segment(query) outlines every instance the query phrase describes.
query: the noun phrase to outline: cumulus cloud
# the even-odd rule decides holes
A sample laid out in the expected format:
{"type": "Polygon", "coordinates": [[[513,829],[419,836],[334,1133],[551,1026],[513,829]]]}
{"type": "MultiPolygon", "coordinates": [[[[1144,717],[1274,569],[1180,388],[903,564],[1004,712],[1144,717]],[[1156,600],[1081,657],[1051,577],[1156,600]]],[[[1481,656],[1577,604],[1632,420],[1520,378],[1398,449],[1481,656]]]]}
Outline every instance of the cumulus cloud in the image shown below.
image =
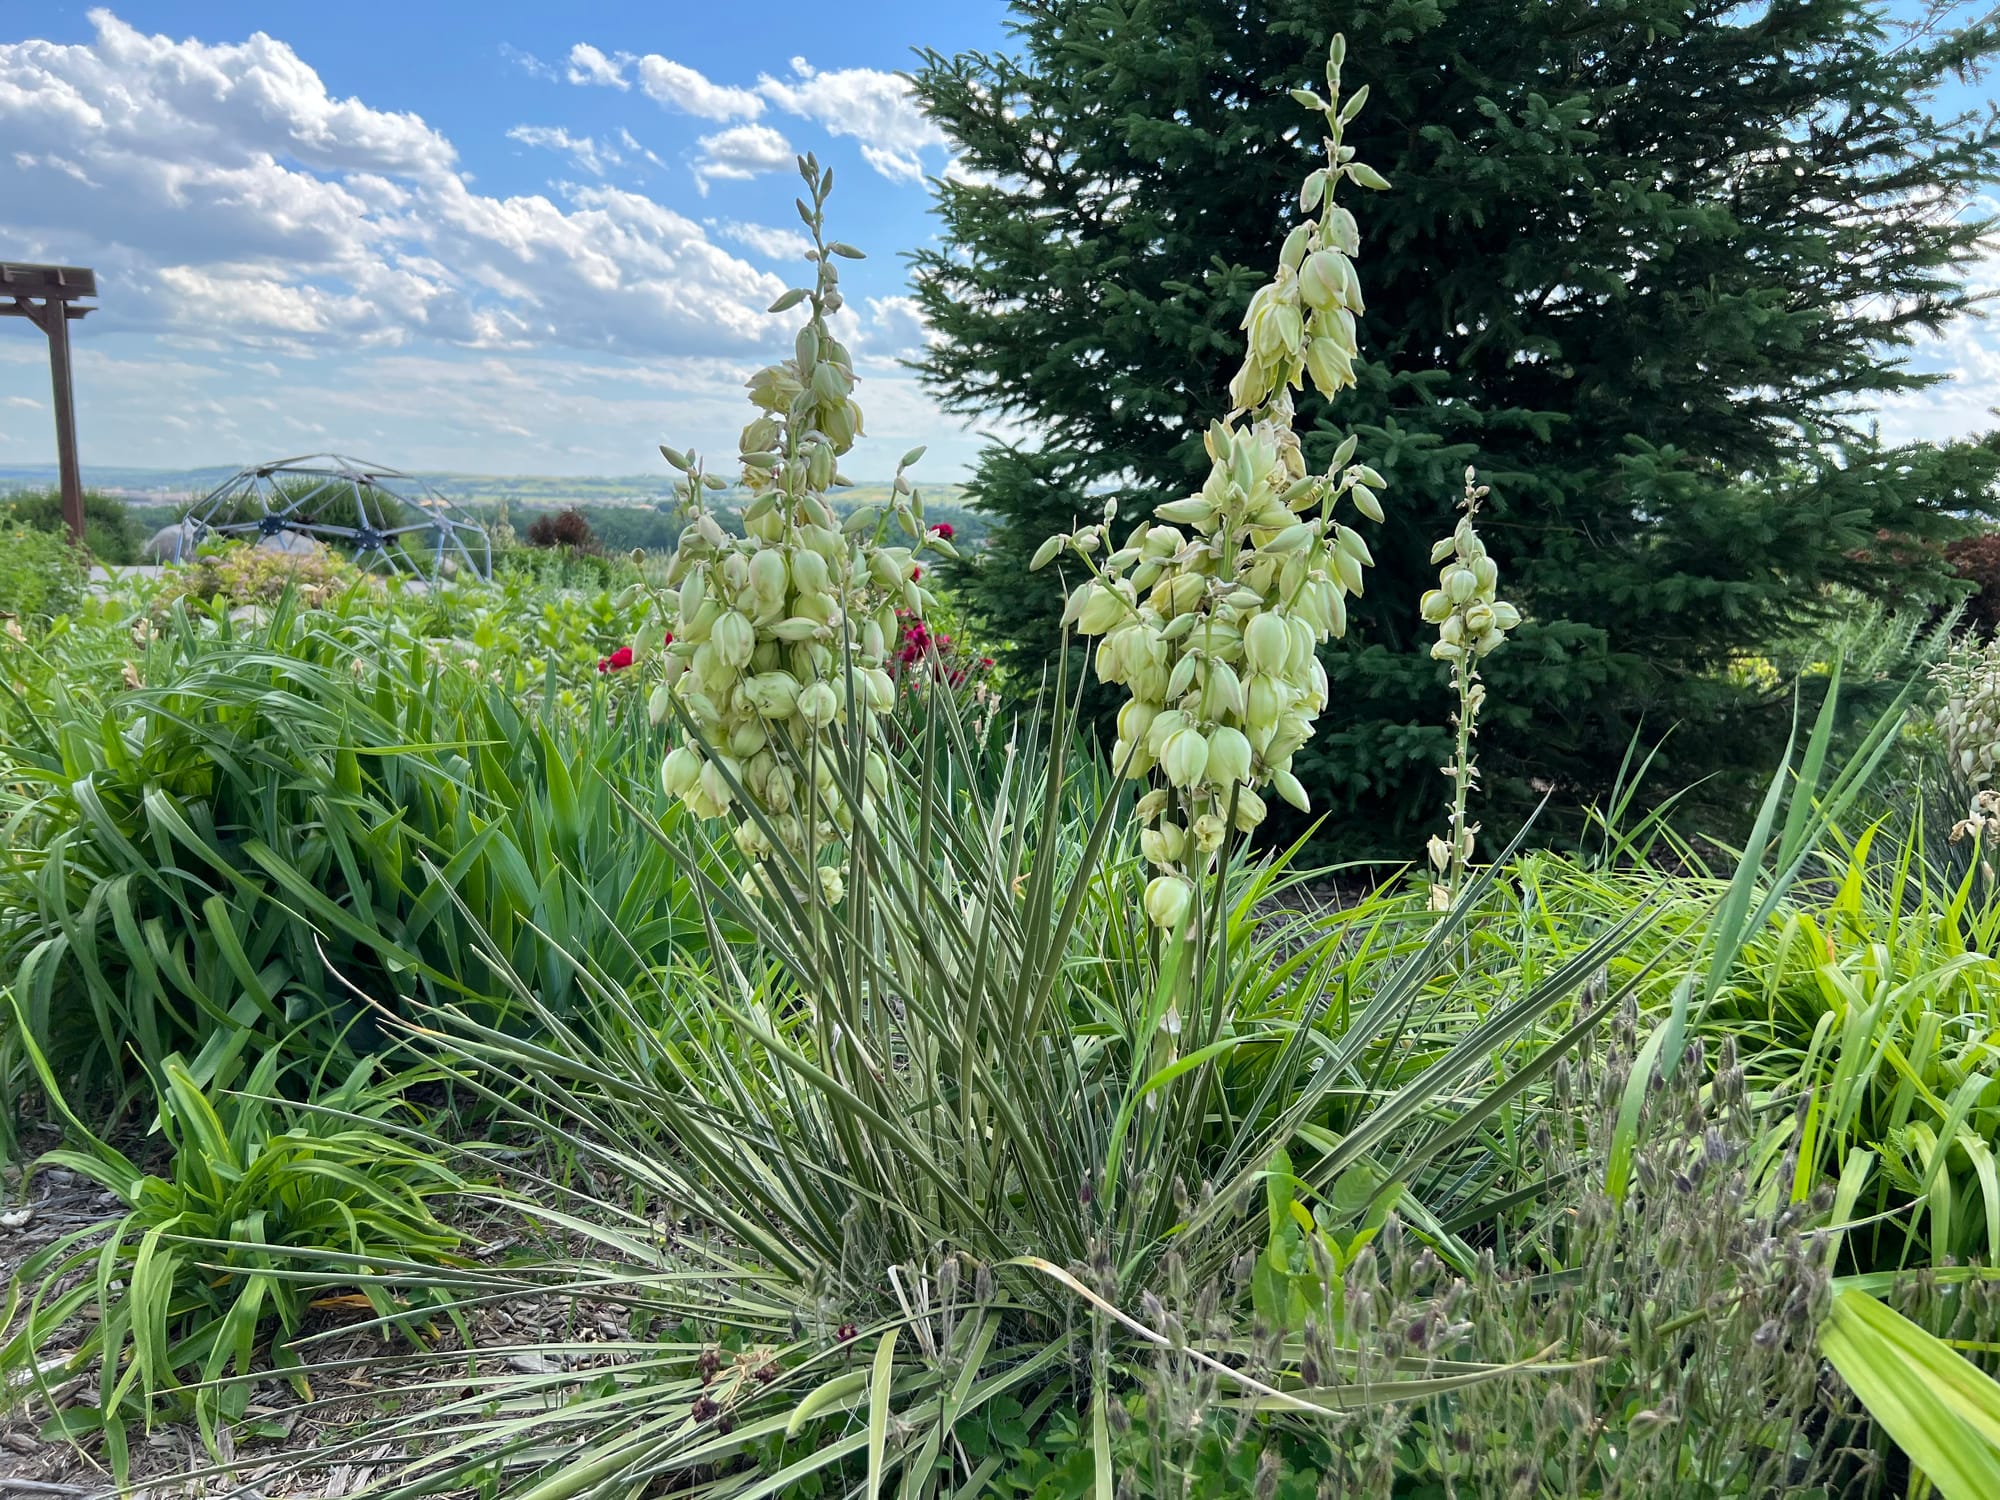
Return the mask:
{"type": "Polygon", "coordinates": [[[573,45],[568,57],[567,78],[573,84],[607,86],[622,90],[628,90],[630,85],[624,74],[625,55],[621,54],[619,60],[615,62],[600,50],[584,42],[573,45]]]}
{"type": "Polygon", "coordinates": [[[761,74],[756,92],[784,111],[813,121],[832,134],[857,140],[865,160],[880,174],[893,180],[915,182],[923,179],[922,151],[949,145],[944,132],[917,107],[908,83],[893,73],[862,67],[819,72],[802,57],[793,57],[789,80],[761,74]]]}
{"type": "Polygon", "coordinates": [[[897,358],[914,357],[935,337],[923,316],[921,307],[916,298],[906,295],[866,298],[872,319],[872,338],[897,358]]]}
{"type": "MultiPolygon", "coordinates": [[[[540,346],[712,355],[761,347],[775,327],[763,312],[784,282],[719,247],[699,224],[639,194],[605,186],[564,188],[560,203],[542,195],[495,197],[476,192],[459,171],[453,144],[418,116],[331,96],[317,73],[284,43],[259,32],[242,43],[212,44],[147,35],[99,9],[92,41],[69,46],[34,39],[0,46],[0,237],[38,258],[95,264],[106,291],[94,329],[142,329],[302,350],[315,344],[396,346],[420,336],[472,348],[540,346]]],[[[619,155],[609,144],[542,127],[522,127],[518,141],[569,152],[586,171],[619,155]]],[[[715,175],[750,172],[770,143],[720,141],[715,175]]]]}
{"type": "Polygon", "coordinates": [[[694,162],[694,174],[701,190],[705,195],[709,181],[717,179],[743,180],[792,165],[795,160],[794,150],[785,137],[773,128],[761,125],[742,125],[699,139],[702,156],[694,162]]]}
{"type": "Polygon", "coordinates": [[[706,226],[723,238],[770,259],[791,261],[802,259],[813,247],[810,237],[797,228],[783,228],[747,222],[705,220],[706,226]]]}
{"type": "Polygon", "coordinates": [[[701,118],[722,121],[734,119],[754,120],[761,115],[764,101],[748,89],[714,83],[697,70],[654,53],[636,58],[636,68],[641,90],[658,103],[701,118]]]}
{"type": "Polygon", "coordinates": [[[508,138],[529,146],[566,153],[582,169],[596,176],[603,176],[606,167],[622,164],[623,159],[614,147],[599,143],[589,136],[573,136],[564,128],[521,125],[507,130],[508,138]]]}

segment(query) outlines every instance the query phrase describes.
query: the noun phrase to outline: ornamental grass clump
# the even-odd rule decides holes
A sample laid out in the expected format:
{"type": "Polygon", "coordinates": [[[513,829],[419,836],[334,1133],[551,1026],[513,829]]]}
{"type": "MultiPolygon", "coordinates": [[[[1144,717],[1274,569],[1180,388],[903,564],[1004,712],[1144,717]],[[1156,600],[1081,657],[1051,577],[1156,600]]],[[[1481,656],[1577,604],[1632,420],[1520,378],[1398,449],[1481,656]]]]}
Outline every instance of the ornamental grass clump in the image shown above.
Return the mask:
{"type": "Polygon", "coordinates": [[[651,703],[656,720],[675,716],[689,732],[663,762],[664,788],[700,818],[736,817],[734,840],[747,862],[745,890],[770,893],[779,880],[793,893],[839,901],[844,890],[842,843],[857,812],[838,787],[833,758],[850,751],[863,757],[868,787],[879,796],[887,770],[870,722],[896,705],[888,657],[901,632],[897,609],[920,621],[932,601],[914,557],[923,548],[955,556],[945,529],[924,526],[922,501],[905,475],[923,449],[903,457],[887,505],[857,508],[843,523],[827,499],[830,489],[848,482],[836,467],[862,430],[851,357],[827,321],[842,305],[836,261],[862,252],[824,236],[824,210],[833,175],[809,156],[799,162],[810,200],[798,206],[813,240],[814,286],[788,290],[770,309],[777,314],[804,303],[811,309],[789,359],[763,368],[748,383],[758,414],[741,432],[741,485],[752,497],[741,513],[743,536],[731,537],[709,508],[709,495],[725,485],[694,456],[663,446],[662,453],[684,476],[680,488],[692,517],[669,564],[662,610],[669,627],[662,682],[651,703]],[[906,540],[889,542],[891,522],[906,540]]]}
{"type": "Polygon", "coordinates": [[[1249,337],[1245,361],[1229,387],[1234,410],[1205,435],[1212,468],[1199,493],[1162,505],[1106,555],[1115,502],[1098,522],[1045,541],[1031,566],[1074,554],[1092,575],[1071,593],[1064,622],[1100,640],[1094,660],[1100,680],[1127,688],[1113,758],[1127,777],[1163,781],[1139,801],[1143,854],[1159,872],[1145,891],[1147,913],[1159,927],[1177,927],[1230,832],[1256,829],[1267,813],[1259,789],[1269,786],[1302,811],[1310,801],[1290,765],[1327,701],[1327,677],[1314,652],[1322,641],[1345,634],[1347,595],[1360,595],[1372,556],[1361,534],[1335,517],[1341,500],[1372,521],[1381,521],[1381,475],[1353,459],[1357,439],[1346,437],[1323,474],[1308,472],[1294,424],[1292,392],[1309,380],[1328,399],[1355,384],[1356,318],[1364,306],[1354,262],[1360,239],[1354,216],[1333,197],[1343,179],[1369,189],[1388,186],[1341,138],[1367,98],[1365,86],[1341,103],[1339,86],[1345,39],[1334,38],[1325,72],[1331,101],[1300,88],[1292,96],[1324,119],[1326,163],[1305,178],[1300,208],[1316,216],[1286,235],[1275,277],[1253,295],[1242,324],[1249,337]]]}
{"type": "Polygon", "coordinates": [[[1454,714],[1455,746],[1452,762],[1440,769],[1454,781],[1454,795],[1447,836],[1431,838],[1427,853],[1436,876],[1431,889],[1433,907],[1447,911],[1456,897],[1474,850],[1477,825],[1468,822],[1468,800],[1478,778],[1472,747],[1478,713],[1485,700],[1485,686],[1479,679],[1477,662],[1496,649],[1521,618],[1515,606],[1497,597],[1497,567],[1472,525],[1480,503],[1490,492],[1490,487],[1477,484],[1475,470],[1466,468],[1462,516],[1451,535],[1434,544],[1430,561],[1441,565],[1438,586],[1424,593],[1420,608],[1425,621],[1438,627],[1438,639],[1430,649],[1432,658],[1451,663],[1458,705],[1454,714]]]}

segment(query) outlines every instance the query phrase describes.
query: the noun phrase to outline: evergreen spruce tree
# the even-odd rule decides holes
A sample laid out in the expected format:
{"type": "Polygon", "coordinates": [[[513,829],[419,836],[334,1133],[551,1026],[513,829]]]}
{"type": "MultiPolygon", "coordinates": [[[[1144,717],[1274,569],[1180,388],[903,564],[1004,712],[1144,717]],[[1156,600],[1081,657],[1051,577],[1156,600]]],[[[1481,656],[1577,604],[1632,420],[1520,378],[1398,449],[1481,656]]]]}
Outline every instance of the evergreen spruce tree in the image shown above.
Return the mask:
{"type": "MultiPolygon", "coordinates": [[[[1199,484],[1204,427],[1225,411],[1243,315],[1318,139],[1289,97],[1336,29],[1350,38],[1347,78],[1372,90],[1349,141],[1391,180],[1391,191],[1359,196],[1364,367],[1339,416],[1390,483],[1366,596],[1351,603],[1349,637],[1325,652],[1333,690],[1323,729],[1296,766],[1348,851],[1408,853],[1444,798],[1450,692],[1417,613],[1431,539],[1447,533],[1467,463],[1492,487],[1480,528],[1528,621],[1490,661],[1481,750],[1489,828],[1553,791],[1560,806],[1602,793],[1635,733],[1665,741],[1657,782],[1767,767],[1790,704],[1730,665],[1823,607],[1833,584],[1888,598],[1946,588],[1940,543],[1988,504],[1997,459],[1978,445],[1884,449],[1868,436],[1866,414],[1883,395],[1922,388],[1897,351],[1970,307],[1963,274],[1986,227],[1968,206],[2000,158],[1994,121],[1935,109],[1936,86],[1982,69],[2000,41],[1991,25],[1892,37],[1876,5],[1840,0],[1019,0],[1010,54],[926,55],[916,85],[927,110],[962,144],[961,169],[937,187],[944,240],[917,257],[917,293],[939,335],[923,373],[953,409],[1014,417],[1032,437],[987,448],[971,484],[997,533],[961,585],[1026,666],[1055,650],[1064,579],[1025,567],[1038,543],[1116,496],[1128,521],[1199,484]]],[[[1334,438],[1307,436],[1308,462],[1323,465],[1334,438]]]]}

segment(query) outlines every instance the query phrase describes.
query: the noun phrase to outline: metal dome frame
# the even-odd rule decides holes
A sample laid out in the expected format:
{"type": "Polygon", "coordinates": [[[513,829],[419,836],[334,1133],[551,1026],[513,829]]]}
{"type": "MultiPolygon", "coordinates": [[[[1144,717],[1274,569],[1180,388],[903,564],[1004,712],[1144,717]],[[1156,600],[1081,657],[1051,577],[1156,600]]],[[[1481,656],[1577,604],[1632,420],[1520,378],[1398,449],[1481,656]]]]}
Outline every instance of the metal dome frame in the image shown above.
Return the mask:
{"type": "Polygon", "coordinates": [[[448,560],[459,560],[481,581],[491,581],[491,538],[483,525],[462,515],[450,500],[428,483],[404,471],[335,454],[311,454],[278,460],[243,469],[191,506],[182,520],[196,543],[210,534],[259,540],[290,534],[343,545],[359,566],[436,580],[448,560]],[[414,548],[400,539],[427,532],[428,549],[414,548]],[[238,514],[238,508],[250,512],[239,519],[216,521],[218,515],[238,514]],[[424,549],[431,560],[427,571],[417,564],[424,549]],[[311,483],[284,486],[287,478],[311,483]],[[412,513],[419,519],[396,525],[412,513]],[[330,509],[339,519],[325,519],[330,509]],[[351,513],[353,524],[342,524],[351,513]]]}

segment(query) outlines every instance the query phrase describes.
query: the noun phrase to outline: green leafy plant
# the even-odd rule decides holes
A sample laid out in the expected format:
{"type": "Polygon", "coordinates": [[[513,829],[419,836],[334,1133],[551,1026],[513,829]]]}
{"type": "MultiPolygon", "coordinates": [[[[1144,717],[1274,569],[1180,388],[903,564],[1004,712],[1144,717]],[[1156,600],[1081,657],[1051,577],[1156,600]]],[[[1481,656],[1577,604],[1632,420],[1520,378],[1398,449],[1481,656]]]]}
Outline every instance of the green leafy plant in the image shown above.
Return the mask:
{"type": "MultiPolygon", "coordinates": [[[[130,504],[117,495],[86,489],[82,497],[84,517],[84,547],[92,561],[117,568],[137,563],[144,532],[130,504]]],[[[68,535],[59,488],[20,491],[0,497],[0,524],[12,522],[49,534],[68,535]]]]}
{"type": "Polygon", "coordinates": [[[304,552],[276,551],[238,540],[203,546],[188,564],[174,571],[154,607],[160,613],[182,596],[206,604],[219,601],[228,605],[273,605],[290,590],[306,608],[316,607],[345,590],[369,586],[369,577],[338,553],[320,545],[304,552]]]}
{"type": "Polygon", "coordinates": [[[478,944],[494,943],[559,1006],[576,982],[563,950],[585,952],[628,978],[665,957],[684,925],[686,878],[620,806],[668,814],[655,774],[657,748],[640,706],[593,686],[567,711],[552,672],[534,687],[440,660],[437,643],[365,608],[306,611],[287,593],[259,626],[174,609],[134,664],[141,687],[73,681],[52,670],[17,737],[1,746],[0,948],[30,1034],[63,1078],[85,1077],[103,1105],[173,1052],[205,1083],[232,1058],[282,1044],[291,1058],[346,1057],[375,1044],[376,1007],[395,1007],[405,989],[508,1007],[478,944]]]}
{"type": "MultiPolygon", "coordinates": [[[[158,1127],[172,1153],[165,1175],[152,1175],[68,1116],[79,1146],[49,1152],[40,1164],[67,1168],[113,1192],[126,1208],[107,1235],[96,1225],[66,1235],[22,1264],[0,1309],[0,1387],[12,1400],[44,1396],[63,1374],[97,1367],[97,1400],[54,1412],[51,1430],[74,1439],[97,1433],[121,1478],[128,1464],[129,1427],[192,1411],[212,1446],[220,1425],[243,1419],[255,1370],[289,1370],[303,1391],[298,1359],[285,1345],[327,1288],[355,1284],[374,1315],[416,1337],[429,1298],[394,1296],[364,1279],[373,1264],[450,1263],[460,1238],[433,1215],[432,1201],[466,1186],[453,1170],[377,1125],[394,1103],[369,1089],[366,1068],[356,1070],[312,1111],[290,1111],[267,1097],[277,1082],[277,1059],[268,1054],[251,1072],[242,1095],[205,1091],[178,1056],[161,1064],[158,1127]],[[75,1340],[59,1359],[48,1352],[67,1335],[75,1340]]],[[[61,1108],[56,1080],[43,1064],[39,1082],[61,1108]]]]}
{"type": "Polygon", "coordinates": [[[61,535],[10,522],[0,515],[0,615],[14,616],[14,629],[21,629],[20,621],[45,622],[48,618],[73,611],[80,604],[87,581],[86,560],[61,535]]]}

